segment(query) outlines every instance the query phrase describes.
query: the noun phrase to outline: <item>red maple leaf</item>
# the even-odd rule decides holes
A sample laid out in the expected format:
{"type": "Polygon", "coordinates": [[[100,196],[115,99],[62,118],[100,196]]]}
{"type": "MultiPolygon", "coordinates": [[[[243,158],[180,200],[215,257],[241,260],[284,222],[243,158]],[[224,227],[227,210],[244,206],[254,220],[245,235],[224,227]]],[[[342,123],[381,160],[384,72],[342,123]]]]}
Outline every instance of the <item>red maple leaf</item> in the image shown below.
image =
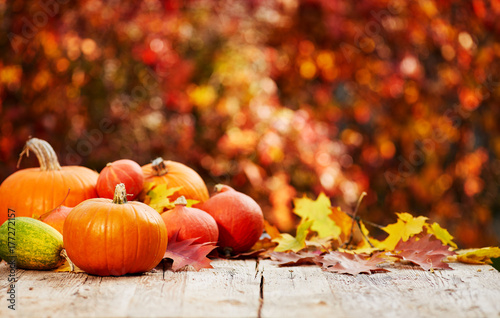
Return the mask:
{"type": "Polygon", "coordinates": [[[420,266],[425,270],[438,269],[452,269],[448,264],[443,262],[444,258],[449,255],[454,255],[457,253],[450,251],[448,246],[444,245],[438,239],[430,239],[434,236],[431,234],[427,234],[421,237],[413,236],[405,242],[400,240],[394,249],[395,257],[409,261],[420,266]]]}
{"type": "Polygon", "coordinates": [[[347,274],[356,275],[360,273],[364,273],[369,274],[377,272],[387,272],[388,270],[383,268],[377,267],[377,265],[386,261],[378,256],[378,254],[371,257],[365,256],[367,255],[346,253],[344,252],[332,251],[332,252],[316,258],[316,262],[322,264],[322,269],[326,271],[347,274]]]}
{"type": "Polygon", "coordinates": [[[284,252],[273,252],[269,253],[269,254],[274,264],[280,266],[289,266],[308,265],[312,265],[316,264],[315,258],[319,256],[319,253],[309,252],[297,252],[299,253],[291,252],[288,253],[284,252]]]}
{"type": "Polygon", "coordinates": [[[197,271],[203,268],[212,268],[210,259],[206,257],[216,247],[215,243],[193,243],[197,238],[188,239],[179,241],[177,240],[178,232],[176,232],[168,243],[164,258],[168,258],[173,259],[172,270],[176,271],[188,265],[193,266],[197,271]]]}

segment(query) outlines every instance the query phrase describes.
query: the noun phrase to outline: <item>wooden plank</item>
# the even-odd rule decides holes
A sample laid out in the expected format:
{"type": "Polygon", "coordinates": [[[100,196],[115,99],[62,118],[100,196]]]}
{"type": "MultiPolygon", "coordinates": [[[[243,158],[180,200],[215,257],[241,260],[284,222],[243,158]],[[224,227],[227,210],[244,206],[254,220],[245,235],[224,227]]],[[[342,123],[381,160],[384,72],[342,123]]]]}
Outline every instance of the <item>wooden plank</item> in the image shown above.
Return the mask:
{"type": "Polygon", "coordinates": [[[402,316],[406,318],[435,316],[458,317],[500,317],[500,273],[489,266],[478,266],[459,264],[450,264],[455,270],[430,273],[409,266],[393,269],[388,273],[352,276],[324,272],[316,266],[280,267],[272,265],[270,261],[242,261],[214,260],[214,269],[195,271],[168,272],[157,271],[141,275],[118,277],[100,277],[79,273],[63,273],[17,270],[20,278],[16,285],[16,313],[7,308],[7,281],[9,269],[6,263],[0,264],[0,317],[205,317],[329,317],[333,315],[343,317],[357,317],[374,316],[387,317],[402,316]]]}
{"type": "MultiPolygon", "coordinates": [[[[6,304],[7,284],[3,283],[0,293],[0,317],[135,317],[241,317],[256,316],[259,308],[259,278],[255,278],[256,268],[256,261],[236,261],[218,260],[213,262],[214,269],[206,269],[199,271],[164,272],[158,271],[141,275],[117,277],[100,277],[79,273],[62,273],[18,270],[25,273],[16,284],[16,312],[9,311],[6,304]]],[[[7,273],[6,264],[1,264],[0,272],[6,283],[7,273]]]]}
{"type": "MultiPolygon", "coordinates": [[[[65,308],[65,310],[58,312],[56,317],[126,317],[128,305],[135,293],[136,287],[140,282],[142,276],[135,275],[133,276],[111,277],[102,277],[87,275],[87,280],[78,288],[74,294],[75,298],[65,308]]],[[[54,317],[52,314],[50,317],[54,317]]]]}
{"type": "Polygon", "coordinates": [[[277,268],[268,261],[261,262],[260,268],[264,275],[262,317],[275,317],[279,316],[294,317],[326,317],[334,315],[338,317],[364,317],[368,316],[383,317],[475,317],[500,317],[500,273],[489,266],[476,266],[460,264],[450,264],[456,270],[427,272],[409,266],[399,269],[391,269],[390,273],[354,276],[325,272],[315,266],[287,267],[277,268]]]}
{"type": "Polygon", "coordinates": [[[162,270],[143,276],[137,286],[133,297],[128,305],[127,312],[127,317],[181,317],[183,304],[182,300],[188,275],[187,272],[179,272],[165,271],[165,274],[162,270]]]}
{"type": "Polygon", "coordinates": [[[212,262],[214,269],[203,269],[198,272],[194,271],[166,272],[158,272],[152,275],[145,276],[137,286],[134,296],[129,305],[127,312],[127,317],[256,317],[259,307],[259,279],[255,277],[256,267],[256,262],[252,260],[244,261],[216,260],[212,262]]]}
{"type": "Polygon", "coordinates": [[[260,315],[262,317],[329,317],[342,311],[341,304],[335,301],[331,292],[329,284],[320,267],[314,266],[278,267],[267,260],[260,262],[259,267],[260,271],[263,275],[263,303],[260,315]]]}
{"type": "Polygon", "coordinates": [[[500,317],[500,273],[489,266],[476,266],[460,264],[450,264],[455,270],[427,272],[409,266],[398,270],[391,269],[390,273],[351,276],[323,272],[329,284],[335,301],[341,305],[344,315],[351,317],[364,317],[368,314],[378,317],[392,317],[396,316],[408,318],[417,317],[500,317]]]}
{"type": "MultiPolygon", "coordinates": [[[[54,313],[58,314],[63,312],[79,286],[87,279],[87,275],[82,273],[78,274],[72,273],[60,273],[41,271],[31,271],[17,270],[19,280],[15,283],[16,297],[15,311],[8,309],[7,296],[8,287],[3,284],[0,289],[0,317],[39,317],[56,316],[54,313]]],[[[3,272],[7,270],[7,266],[4,263],[0,265],[3,272]]]]}
{"type": "Polygon", "coordinates": [[[233,260],[219,260],[212,263],[215,269],[196,272],[189,272],[183,298],[183,308],[182,317],[257,317],[260,306],[259,295],[260,297],[260,278],[257,274],[257,266],[256,261],[252,260],[235,261],[233,260]]]}

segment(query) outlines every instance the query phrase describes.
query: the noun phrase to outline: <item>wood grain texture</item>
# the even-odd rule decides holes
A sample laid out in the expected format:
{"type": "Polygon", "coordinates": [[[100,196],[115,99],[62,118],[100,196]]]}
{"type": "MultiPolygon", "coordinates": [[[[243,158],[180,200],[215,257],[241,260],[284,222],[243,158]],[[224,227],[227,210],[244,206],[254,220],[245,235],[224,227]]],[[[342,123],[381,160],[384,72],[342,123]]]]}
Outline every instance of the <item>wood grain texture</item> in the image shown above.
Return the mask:
{"type": "Polygon", "coordinates": [[[286,312],[286,317],[331,317],[333,312],[337,318],[337,313],[341,310],[340,303],[336,302],[331,292],[329,284],[320,267],[314,266],[278,267],[273,265],[268,261],[261,261],[259,265],[259,269],[263,276],[263,303],[261,311],[261,317],[282,317],[286,312]]]}
{"type": "Polygon", "coordinates": [[[397,270],[391,269],[391,273],[352,276],[324,273],[336,302],[342,304],[343,316],[362,317],[368,313],[376,317],[391,317],[398,316],[407,318],[414,317],[500,317],[500,273],[488,266],[476,266],[460,264],[450,264],[454,270],[436,271],[432,273],[423,271],[410,266],[401,268],[397,270]]]}
{"type": "Polygon", "coordinates": [[[7,296],[9,267],[4,263],[0,263],[0,317],[192,317],[393,317],[500,317],[500,274],[490,266],[479,266],[460,264],[450,264],[455,270],[426,272],[410,266],[388,269],[392,272],[353,276],[324,272],[317,266],[276,267],[269,261],[216,260],[212,262],[214,268],[198,271],[186,270],[178,272],[158,270],[141,275],[118,277],[100,277],[79,273],[64,273],[17,270],[19,280],[16,284],[16,311],[8,310],[7,296]]]}

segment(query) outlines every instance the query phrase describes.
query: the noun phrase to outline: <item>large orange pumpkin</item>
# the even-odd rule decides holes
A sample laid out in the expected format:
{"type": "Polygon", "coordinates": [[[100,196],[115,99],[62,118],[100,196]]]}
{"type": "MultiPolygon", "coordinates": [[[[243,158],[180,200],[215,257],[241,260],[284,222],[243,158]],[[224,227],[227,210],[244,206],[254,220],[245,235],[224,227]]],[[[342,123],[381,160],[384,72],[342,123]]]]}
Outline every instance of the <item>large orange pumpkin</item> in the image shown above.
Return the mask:
{"type": "Polygon", "coordinates": [[[138,273],[148,271],[155,267],[162,259],[166,250],[168,238],[167,230],[161,217],[155,210],[143,203],[136,201],[127,202],[125,186],[119,183],[116,188],[113,200],[103,198],[89,199],[76,206],[67,217],[64,223],[64,246],[71,261],[77,266],[88,273],[103,276],[118,276],[130,273],[138,273]]]}
{"type": "MultiPolygon", "coordinates": [[[[169,199],[174,200],[183,195],[187,199],[197,200],[201,202],[207,201],[209,197],[208,190],[205,183],[198,173],[184,164],[173,161],[167,161],[157,157],[153,162],[142,167],[145,179],[144,180],[145,188],[147,188],[149,183],[153,183],[153,186],[164,184],[169,188],[181,187],[182,188],[169,199]]],[[[144,197],[144,192],[142,195],[142,200],[144,197]]]]}
{"type": "Polygon", "coordinates": [[[0,186],[0,225],[8,219],[8,209],[15,210],[15,217],[31,217],[35,214],[40,215],[57,207],[63,202],[66,206],[73,207],[86,199],[98,197],[95,188],[98,176],[97,172],[81,166],[67,166],[61,167],[54,151],[50,144],[43,140],[31,137],[27,142],[23,151],[20,156],[29,155],[30,150],[37,156],[40,166],[39,168],[28,168],[17,171],[4,180],[0,186]]]}

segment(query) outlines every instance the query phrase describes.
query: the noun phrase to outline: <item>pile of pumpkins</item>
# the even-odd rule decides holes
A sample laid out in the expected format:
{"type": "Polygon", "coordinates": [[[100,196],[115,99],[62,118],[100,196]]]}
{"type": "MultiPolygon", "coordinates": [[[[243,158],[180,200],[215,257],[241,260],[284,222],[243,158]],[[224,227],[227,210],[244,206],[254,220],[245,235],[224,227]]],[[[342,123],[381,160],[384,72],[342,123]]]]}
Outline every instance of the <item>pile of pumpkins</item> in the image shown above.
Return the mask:
{"type": "Polygon", "coordinates": [[[52,147],[45,140],[30,138],[20,156],[32,152],[37,156],[40,167],[19,170],[4,180],[0,186],[0,258],[10,262],[15,260],[18,268],[45,270],[59,267],[67,257],[72,263],[88,273],[103,276],[118,276],[130,273],[146,272],[158,265],[164,256],[169,239],[175,234],[178,240],[196,239],[196,243],[215,243],[224,254],[246,252],[257,242],[263,231],[264,221],[261,208],[252,198],[225,185],[217,185],[215,194],[211,197],[203,180],[198,173],[184,164],[159,158],[142,167],[132,160],[123,159],[110,163],[99,173],[82,166],[61,166],[52,147]],[[175,200],[175,208],[160,213],[143,202],[148,189],[160,185],[179,189],[170,199],[175,200]],[[187,207],[187,200],[197,200],[197,205],[187,207]]]}

